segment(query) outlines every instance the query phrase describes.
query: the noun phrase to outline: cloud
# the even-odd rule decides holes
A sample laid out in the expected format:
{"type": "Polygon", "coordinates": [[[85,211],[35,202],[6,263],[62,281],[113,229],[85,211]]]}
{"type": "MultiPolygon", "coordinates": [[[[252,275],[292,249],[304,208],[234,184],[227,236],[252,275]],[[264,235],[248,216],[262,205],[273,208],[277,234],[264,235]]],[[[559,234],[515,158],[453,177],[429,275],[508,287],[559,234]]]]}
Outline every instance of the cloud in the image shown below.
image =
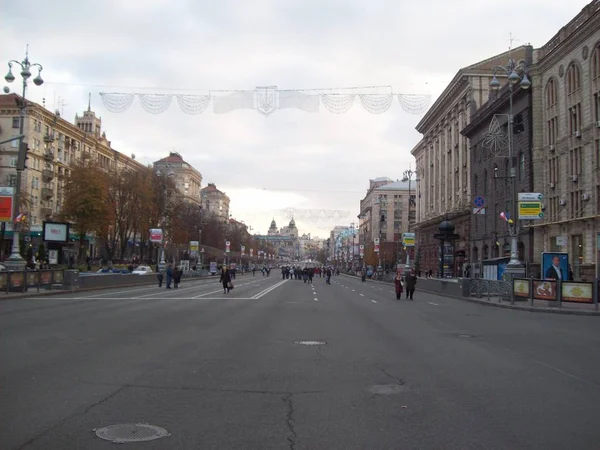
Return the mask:
{"type": "Polygon", "coordinates": [[[296,217],[302,231],[325,235],[328,228],[356,220],[360,201],[371,177],[388,176],[396,180],[413,161],[410,151],[421,138],[414,128],[422,116],[405,113],[396,100],[384,115],[366,113],[358,101],[348,113],[335,115],[322,108],[316,115],[289,109],[264,117],[253,111],[236,111],[219,116],[210,109],[197,116],[184,115],[174,102],[166,113],[153,116],[143,111],[137,99],[125,113],[113,114],[106,111],[100,101],[99,92],[198,93],[222,89],[245,89],[274,85],[282,89],[363,86],[392,86],[377,92],[431,93],[433,102],[460,68],[508,49],[510,31],[518,40],[513,43],[541,46],[588,3],[584,0],[565,2],[561,0],[504,1],[501,6],[488,2],[427,0],[409,3],[390,0],[315,0],[293,1],[269,0],[241,1],[173,0],[121,1],[30,0],[12,3],[0,17],[1,60],[22,59],[27,42],[32,60],[43,64],[46,85],[29,89],[30,98],[41,103],[44,97],[49,110],[60,106],[64,118],[72,118],[86,108],[90,91],[93,109],[102,116],[104,129],[115,148],[144,162],[156,160],[175,150],[202,172],[205,182],[214,182],[229,193],[233,215],[265,233],[275,211],[288,208],[324,213],[296,217]],[[545,20],[531,20],[543,11],[545,20]],[[349,211],[344,217],[334,211],[349,211]]]}

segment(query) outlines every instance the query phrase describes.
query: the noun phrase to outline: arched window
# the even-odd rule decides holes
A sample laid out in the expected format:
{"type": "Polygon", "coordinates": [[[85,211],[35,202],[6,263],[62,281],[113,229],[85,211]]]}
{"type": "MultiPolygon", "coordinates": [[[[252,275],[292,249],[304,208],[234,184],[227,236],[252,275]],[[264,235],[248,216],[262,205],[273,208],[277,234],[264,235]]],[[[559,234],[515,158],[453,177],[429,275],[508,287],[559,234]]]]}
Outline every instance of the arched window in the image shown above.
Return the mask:
{"type": "Polygon", "coordinates": [[[569,134],[572,136],[581,131],[581,125],[582,121],[581,114],[581,80],[579,67],[573,62],[567,69],[566,77],[567,105],[567,121],[569,134]]]}
{"type": "Polygon", "coordinates": [[[554,79],[550,79],[547,84],[546,87],[546,109],[549,109],[557,104],[557,94],[556,85],[554,79]]]}
{"type": "Polygon", "coordinates": [[[525,178],[525,156],[524,152],[520,152],[519,157],[519,181],[523,181],[525,178]]]}
{"type": "Polygon", "coordinates": [[[593,115],[594,121],[599,122],[600,120],[600,43],[595,48],[591,60],[592,87],[593,103],[592,108],[594,116],[593,115]]]}
{"type": "Polygon", "coordinates": [[[575,64],[571,64],[568,69],[566,78],[567,84],[567,95],[570,96],[576,93],[581,89],[581,85],[580,72],[578,66],[575,64]]]}

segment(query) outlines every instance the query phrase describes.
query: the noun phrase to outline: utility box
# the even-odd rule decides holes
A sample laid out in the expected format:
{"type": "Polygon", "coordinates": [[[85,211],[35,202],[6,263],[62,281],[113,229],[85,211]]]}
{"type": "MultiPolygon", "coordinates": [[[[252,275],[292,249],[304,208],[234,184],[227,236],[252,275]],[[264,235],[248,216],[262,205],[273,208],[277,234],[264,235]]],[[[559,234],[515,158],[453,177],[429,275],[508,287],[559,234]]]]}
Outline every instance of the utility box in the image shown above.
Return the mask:
{"type": "Polygon", "coordinates": [[[68,290],[74,291],[79,289],[79,270],[65,270],[64,278],[63,283],[63,289],[68,290]]]}

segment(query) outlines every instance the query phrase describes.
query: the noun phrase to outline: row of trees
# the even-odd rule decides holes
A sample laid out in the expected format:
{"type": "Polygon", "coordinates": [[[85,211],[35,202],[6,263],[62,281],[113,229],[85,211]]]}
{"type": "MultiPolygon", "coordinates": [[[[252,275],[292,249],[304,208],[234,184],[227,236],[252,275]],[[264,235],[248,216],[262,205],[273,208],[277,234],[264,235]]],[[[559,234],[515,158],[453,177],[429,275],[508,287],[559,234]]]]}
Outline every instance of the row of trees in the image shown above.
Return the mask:
{"type": "Polygon", "coordinates": [[[63,207],[59,219],[70,222],[74,231],[79,234],[79,259],[81,263],[86,257],[85,234],[93,234],[100,245],[101,257],[106,260],[122,260],[135,256],[148,261],[156,258],[155,248],[149,241],[149,229],[163,228],[167,256],[188,248],[190,241],[201,240],[203,245],[224,249],[226,239],[231,242],[232,249],[238,249],[243,243],[248,248],[274,253],[274,249],[257,241],[248,234],[246,227],[232,226],[216,216],[204,212],[198,204],[184,201],[182,194],[177,190],[175,181],[172,177],[159,174],[150,167],[133,170],[102,167],[96,160],[88,157],[77,162],[72,168],[70,176],[65,183],[63,207]]]}

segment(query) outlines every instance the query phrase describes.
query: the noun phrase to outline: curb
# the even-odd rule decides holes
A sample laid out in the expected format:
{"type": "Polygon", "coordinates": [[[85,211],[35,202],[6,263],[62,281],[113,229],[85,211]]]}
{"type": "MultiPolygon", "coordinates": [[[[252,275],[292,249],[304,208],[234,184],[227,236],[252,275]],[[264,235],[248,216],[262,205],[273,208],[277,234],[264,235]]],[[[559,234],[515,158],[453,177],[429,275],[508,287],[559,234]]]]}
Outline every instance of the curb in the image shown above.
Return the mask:
{"type": "MultiPolygon", "coordinates": [[[[564,309],[529,306],[524,306],[502,303],[493,303],[493,302],[470,297],[455,296],[444,294],[444,295],[424,289],[420,289],[421,292],[446,298],[450,298],[476,304],[489,306],[499,308],[538,313],[560,314],[567,315],[594,316],[600,316],[600,311],[564,309]]],[[[377,280],[366,280],[369,282],[391,285],[389,283],[377,280]]],[[[345,274],[340,274],[352,278],[360,278],[356,276],[345,274]]]]}
{"type": "MultiPolygon", "coordinates": [[[[37,292],[35,291],[31,293],[27,292],[19,294],[5,294],[3,297],[0,293],[0,302],[6,300],[23,299],[35,297],[39,297],[54,296],[64,294],[72,294],[82,292],[89,292],[112,289],[134,287],[139,286],[141,287],[154,285],[158,283],[155,281],[152,282],[144,283],[133,283],[116,286],[94,287],[84,288],[72,290],[50,290],[37,292]]],[[[199,279],[211,279],[208,277],[202,277],[199,279]]]]}

